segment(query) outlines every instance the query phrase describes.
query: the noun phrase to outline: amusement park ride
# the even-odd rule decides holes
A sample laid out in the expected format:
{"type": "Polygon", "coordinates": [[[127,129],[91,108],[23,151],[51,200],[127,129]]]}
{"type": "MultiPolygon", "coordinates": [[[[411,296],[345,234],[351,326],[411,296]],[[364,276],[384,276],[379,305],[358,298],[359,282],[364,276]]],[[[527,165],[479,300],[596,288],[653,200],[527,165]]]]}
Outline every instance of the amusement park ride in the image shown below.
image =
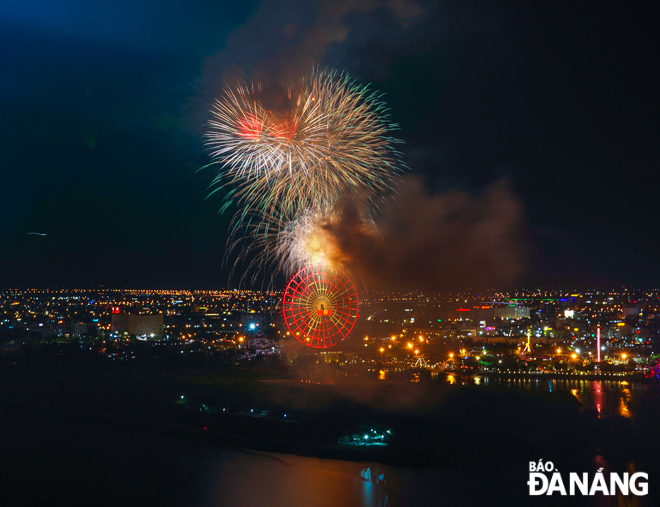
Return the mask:
{"type": "Polygon", "coordinates": [[[526,358],[526,355],[531,353],[533,352],[533,348],[531,344],[531,330],[528,330],[527,335],[527,342],[522,352],[522,356],[526,358]]]}
{"type": "Polygon", "coordinates": [[[349,278],[340,270],[321,265],[314,265],[301,270],[292,277],[284,292],[282,308],[284,320],[291,334],[304,345],[314,348],[330,348],[349,336],[358,318],[358,299],[355,287],[349,278]]]}

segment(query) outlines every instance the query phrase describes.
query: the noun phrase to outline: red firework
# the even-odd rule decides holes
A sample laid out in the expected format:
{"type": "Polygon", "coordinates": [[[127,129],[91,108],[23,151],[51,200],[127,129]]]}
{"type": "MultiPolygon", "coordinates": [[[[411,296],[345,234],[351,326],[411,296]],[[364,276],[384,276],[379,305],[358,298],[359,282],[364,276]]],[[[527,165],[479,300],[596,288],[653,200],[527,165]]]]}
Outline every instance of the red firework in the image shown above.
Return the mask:
{"type": "Polygon", "coordinates": [[[301,270],[290,280],[284,292],[283,301],[283,314],[286,325],[295,338],[305,345],[315,348],[327,348],[335,345],[347,337],[353,328],[358,316],[358,299],[356,289],[351,281],[343,272],[323,266],[315,265],[301,270]]]}

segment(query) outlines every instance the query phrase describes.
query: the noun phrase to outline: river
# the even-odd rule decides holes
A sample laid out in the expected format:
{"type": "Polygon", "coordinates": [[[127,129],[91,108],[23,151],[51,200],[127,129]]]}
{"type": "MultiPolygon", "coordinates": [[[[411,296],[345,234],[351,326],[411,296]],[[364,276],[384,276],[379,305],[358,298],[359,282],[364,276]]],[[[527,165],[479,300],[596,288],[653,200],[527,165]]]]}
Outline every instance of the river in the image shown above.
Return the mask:
{"type": "MultiPolygon", "coordinates": [[[[653,488],[657,482],[651,482],[651,497],[600,496],[596,497],[530,497],[527,490],[528,464],[526,460],[508,456],[466,460],[459,456],[447,456],[447,466],[435,469],[420,469],[387,466],[375,463],[361,463],[275,454],[226,451],[205,452],[202,458],[206,465],[192,496],[186,504],[192,507],[250,507],[257,506],[280,507],[426,507],[447,505],[464,507],[503,506],[557,506],[638,507],[655,505],[658,497],[653,488]]],[[[644,470],[657,477],[651,456],[640,457],[639,462],[615,458],[609,459],[597,454],[592,456],[554,456],[554,464],[565,471],[587,472],[593,475],[598,468],[619,473],[644,470]]]]}
{"type": "Polygon", "coordinates": [[[637,383],[622,379],[582,379],[578,377],[566,378],[535,376],[505,376],[480,374],[464,375],[445,373],[426,375],[410,371],[390,371],[381,369],[366,373],[365,376],[382,380],[401,380],[418,381],[426,379],[446,383],[457,387],[464,386],[474,386],[534,390],[552,393],[563,392],[570,392],[583,406],[583,410],[595,410],[599,417],[607,417],[615,415],[626,417],[634,417],[634,411],[631,407],[649,391],[649,384],[643,383],[637,383]]]}
{"type": "MultiPolygon", "coordinates": [[[[660,467],[654,449],[635,448],[606,453],[577,451],[573,454],[551,449],[531,449],[515,453],[490,453],[488,443],[478,434],[465,435],[466,451],[441,456],[441,466],[434,468],[416,468],[295,456],[219,446],[205,441],[68,418],[46,413],[33,413],[10,409],[0,413],[2,438],[0,505],[88,506],[281,507],[328,507],[525,506],[647,507],[660,505],[660,467]],[[620,473],[642,471],[649,473],[650,492],[648,497],[530,497],[528,493],[529,460],[552,461],[561,472],[587,472],[593,475],[599,468],[620,473]]],[[[499,385],[548,391],[575,390],[588,406],[601,406],[602,413],[621,413],[621,399],[645,390],[645,386],[626,385],[621,381],[499,379],[475,378],[471,381],[486,386],[499,385]]]]}

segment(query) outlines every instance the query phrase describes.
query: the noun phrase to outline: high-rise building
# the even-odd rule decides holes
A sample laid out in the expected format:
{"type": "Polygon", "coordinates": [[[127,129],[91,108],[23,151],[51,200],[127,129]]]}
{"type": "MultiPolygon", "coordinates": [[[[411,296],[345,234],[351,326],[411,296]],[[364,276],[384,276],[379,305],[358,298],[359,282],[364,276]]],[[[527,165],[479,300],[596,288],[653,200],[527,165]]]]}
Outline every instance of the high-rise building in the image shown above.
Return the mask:
{"type": "Polygon", "coordinates": [[[72,321],[71,326],[71,332],[72,336],[77,337],[78,337],[87,333],[88,329],[88,327],[87,323],[80,321],[72,321]]]}
{"type": "Polygon", "coordinates": [[[122,335],[139,336],[147,336],[152,337],[164,335],[164,316],[162,313],[156,314],[123,314],[118,307],[113,307],[111,315],[111,332],[122,335]]]}

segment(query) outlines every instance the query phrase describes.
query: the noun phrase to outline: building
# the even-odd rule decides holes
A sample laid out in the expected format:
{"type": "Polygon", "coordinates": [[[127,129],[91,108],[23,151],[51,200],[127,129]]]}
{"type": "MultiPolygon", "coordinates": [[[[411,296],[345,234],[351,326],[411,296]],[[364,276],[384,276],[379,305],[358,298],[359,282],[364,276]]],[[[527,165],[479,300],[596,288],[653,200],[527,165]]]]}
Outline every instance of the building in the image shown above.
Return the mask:
{"type": "Polygon", "coordinates": [[[513,319],[530,318],[530,308],[518,306],[506,306],[508,307],[497,308],[493,308],[493,317],[496,318],[509,319],[513,319]]]}
{"type": "Polygon", "coordinates": [[[269,340],[261,331],[257,331],[252,339],[248,340],[248,348],[254,350],[258,354],[271,354],[276,352],[274,340],[269,340]]]}
{"type": "Polygon", "coordinates": [[[86,334],[88,330],[88,328],[87,323],[80,321],[72,321],[71,326],[71,333],[73,337],[78,337],[86,334]]]}
{"type": "Polygon", "coordinates": [[[119,308],[113,308],[111,316],[111,332],[114,334],[134,336],[150,336],[148,337],[161,336],[164,334],[164,316],[162,313],[156,314],[121,314],[119,308]]]}
{"type": "Polygon", "coordinates": [[[620,312],[622,316],[622,318],[631,317],[635,317],[639,315],[640,315],[640,310],[638,307],[628,306],[624,306],[621,310],[620,312]]]}

